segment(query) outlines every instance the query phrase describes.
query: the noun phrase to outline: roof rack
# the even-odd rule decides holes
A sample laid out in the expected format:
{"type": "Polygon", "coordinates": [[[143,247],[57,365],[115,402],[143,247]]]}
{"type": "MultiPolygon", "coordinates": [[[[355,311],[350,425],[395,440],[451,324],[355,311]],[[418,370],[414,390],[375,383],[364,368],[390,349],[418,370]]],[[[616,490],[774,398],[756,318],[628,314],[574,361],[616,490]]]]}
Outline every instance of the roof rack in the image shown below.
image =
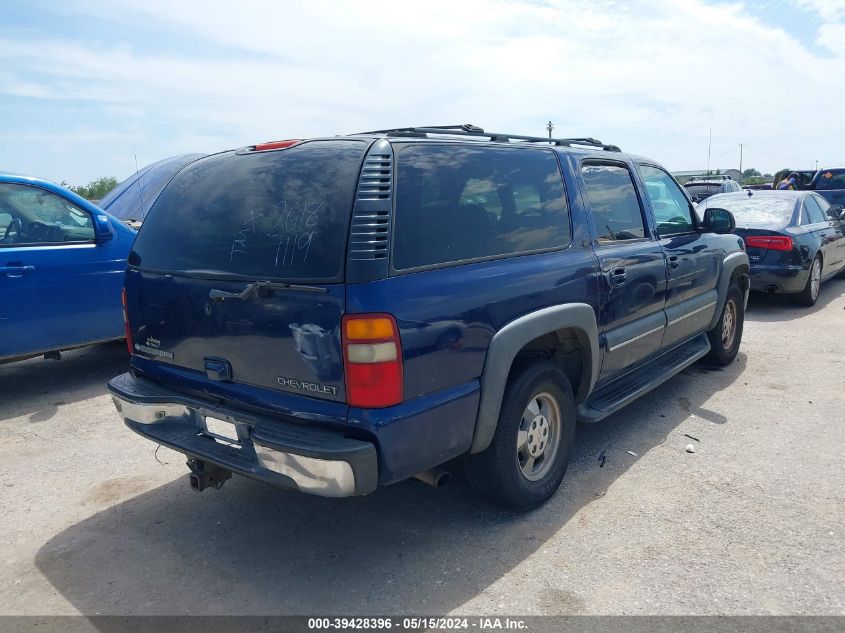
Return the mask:
{"type": "Polygon", "coordinates": [[[470,124],[452,125],[396,128],[363,132],[358,134],[384,134],[390,136],[428,137],[430,135],[440,135],[478,137],[485,137],[495,142],[508,142],[513,140],[520,141],[553,144],[557,146],[584,146],[617,152],[621,151],[619,147],[615,145],[606,144],[596,139],[590,137],[578,138],[553,138],[505,133],[488,132],[477,126],[470,124]]]}
{"type": "Polygon", "coordinates": [[[697,181],[695,182],[708,181],[719,180],[723,181],[728,180],[732,180],[732,176],[725,174],[715,174],[713,175],[699,175],[691,177],[688,181],[689,182],[697,181]]]}

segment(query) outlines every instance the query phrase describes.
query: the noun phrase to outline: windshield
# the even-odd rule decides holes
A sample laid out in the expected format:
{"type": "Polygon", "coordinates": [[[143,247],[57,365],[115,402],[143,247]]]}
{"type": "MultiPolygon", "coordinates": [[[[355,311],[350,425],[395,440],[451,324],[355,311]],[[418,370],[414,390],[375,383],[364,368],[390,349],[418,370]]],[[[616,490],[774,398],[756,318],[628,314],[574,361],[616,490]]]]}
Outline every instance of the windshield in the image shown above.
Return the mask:
{"type": "Polygon", "coordinates": [[[147,270],[270,279],[285,281],[340,281],[346,250],[346,239],[357,178],[366,143],[352,140],[310,141],[281,151],[218,154],[192,163],[171,180],[152,207],[138,235],[129,263],[147,270]]]}
{"type": "Polygon", "coordinates": [[[796,198],[756,197],[739,196],[735,198],[710,198],[699,206],[699,212],[703,214],[705,208],[723,208],[729,210],[734,216],[738,227],[769,227],[773,225],[786,226],[791,222],[796,198]]]}

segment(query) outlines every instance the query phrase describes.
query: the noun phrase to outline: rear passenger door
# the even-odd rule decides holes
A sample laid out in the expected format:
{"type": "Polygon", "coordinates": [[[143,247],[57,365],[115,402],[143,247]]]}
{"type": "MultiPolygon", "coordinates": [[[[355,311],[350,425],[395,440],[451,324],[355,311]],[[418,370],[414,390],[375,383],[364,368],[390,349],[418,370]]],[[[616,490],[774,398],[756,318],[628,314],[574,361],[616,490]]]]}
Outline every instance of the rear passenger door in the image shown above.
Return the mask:
{"type": "Polygon", "coordinates": [[[600,313],[600,325],[605,351],[599,382],[606,382],[659,351],[665,326],[666,267],[662,250],[648,227],[630,168],[625,162],[601,160],[584,160],[581,168],[595,251],[602,273],[602,307],[600,313]]]}
{"type": "Polygon", "coordinates": [[[829,215],[831,206],[829,202],[819,195],[813,194],[811,197],[818,205],[826,218],[833,232],[834,245],[831,249],[832,257],[828,271],[845,266],[845,215],[838,219],[831,215],[829,215]]]}
{"type": "Polygon", "coordinates": [[[667,326],[662,347],[669,348],[705,330],[709,324],[716,308],[718,294],[716,290],[721,254],[712,242],[712,234],[702,233],[698,230],[696,217],[691,205],[679,186],[670,175],[661,168],[654,165],[640,164],[639,169],[646,191],[646,195],[653,214],[660,244],[666,257],[668,281],[666,299],[667,326]]]}
{"type": "Polygon", "coordinates": [[[840,256],[838,245],[838,233],[836,225],[830,219],[817,201],[816,196],[811,194],[804,197],[802,212],[802,224],[809,225],[808,229],[812,231],[814,236],[819,242],[823,260],[822,265],[822,275],[824,276],[831,270],[838,268],[840,256]]]}

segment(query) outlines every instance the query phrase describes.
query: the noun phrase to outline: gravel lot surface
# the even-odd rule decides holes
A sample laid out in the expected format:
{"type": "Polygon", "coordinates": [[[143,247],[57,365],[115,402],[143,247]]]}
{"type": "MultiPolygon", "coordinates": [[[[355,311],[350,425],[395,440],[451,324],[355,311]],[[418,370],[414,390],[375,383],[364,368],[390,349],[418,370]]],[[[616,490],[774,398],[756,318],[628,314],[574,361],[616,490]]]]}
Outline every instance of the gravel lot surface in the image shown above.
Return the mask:
{"type": "Polygon", "coordinates": [[[409,614],[845,614],[845,467],[845,280],[825,283],[815,308],[797,308],[781,297],[753,297],[746,319],[744,340],[736,363],[721,371],[696,365],[606,421],[580,429],[573,461],[559,493],[546,507],[526,515],[508,514],[474,502],[461,478],[440,491],[413,480],[385,488],[368,497],[336,500],[311,497],[235,477],[220,491],[191,492],[183,457],[133,435],[118,419],[104,385],[128,363],[122,343],[70,352],[60,362],[37,359],[0,367],[0,614],[409,614]]]}

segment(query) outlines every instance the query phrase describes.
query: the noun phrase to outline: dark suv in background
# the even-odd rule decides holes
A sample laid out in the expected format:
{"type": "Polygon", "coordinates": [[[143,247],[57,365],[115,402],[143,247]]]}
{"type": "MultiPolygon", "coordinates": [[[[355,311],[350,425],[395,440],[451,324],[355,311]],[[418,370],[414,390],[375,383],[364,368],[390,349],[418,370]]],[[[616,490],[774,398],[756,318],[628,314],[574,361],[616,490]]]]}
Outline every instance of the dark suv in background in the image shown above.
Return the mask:
{"type": "Polygon", "coordinates": [[[577,421],[600,421],[699,359],[727,365],[738,354],[748,289],[748,259],[738,236],[729,211],[709,210],[700,223],[681,187],[659,164],[591,139],[552,139],[493,133],[469,126],[397,129],[340,137],[267,143],[209,156],[187,166],[166,186],[145,220],[129,259],[125,290],[128,337],[133,350],[131,371],[109,382],[116,406],[131,430],[188,455],[193,488],[220,487],[232,472],[326,496],[358,495],[413,476],[437,484],[445,477],[436,467],[463,455],[472,486],[485,497],[512,509],[536,507],[556,491],[567,467],[577,421]]]}

